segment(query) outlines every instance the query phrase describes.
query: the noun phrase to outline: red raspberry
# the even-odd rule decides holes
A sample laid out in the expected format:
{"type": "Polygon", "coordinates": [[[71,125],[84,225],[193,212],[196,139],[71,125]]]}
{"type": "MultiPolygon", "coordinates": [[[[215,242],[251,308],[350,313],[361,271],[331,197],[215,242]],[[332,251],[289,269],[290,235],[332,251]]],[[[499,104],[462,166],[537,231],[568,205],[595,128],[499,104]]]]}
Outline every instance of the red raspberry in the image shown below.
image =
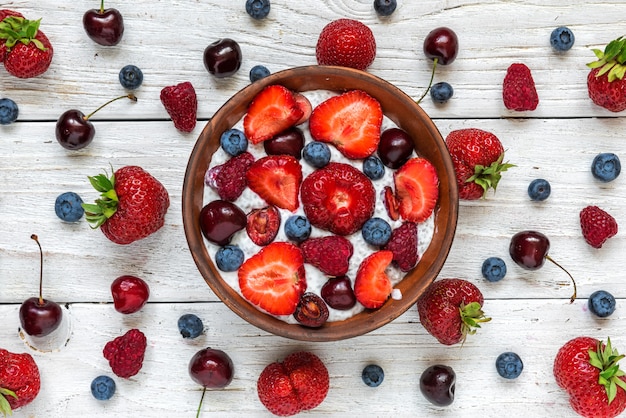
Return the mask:
{"type": "Polygon", "coordinates": [[[118,376],[124,378],[128,378],[137,374],[141,369],[147,344],[146,336],[139,329],[130,329],[127,333],[108,342],[103,349],[103,355],[108,360],[113,372],[118,376]]]}
{"type": "Polygon", "coordinates": [[[325,236],[327,237],[311,238],[305,241],[300,245],[304,258],[304,262],[314,266],[324,273],[330,276],[341,276],[347,273],[349,265],[349,260],[353,253],[353,246],[349,240],[341,236],[325,236]]]}
{"type": "Polygon", "coordinates": [[[616,220],[608,213],[596,206],[588,206],[580,211],[580,222],[583,236],[586,242],[594,248],[601,248],[605,241],[618,233],[618,226],[616,220]]]}
{"type": "Polygon", "coordinates": [[[208,184],[216,190],[221,199],[228,201],[235,201],[243,192],[247,186],[246,173],[254,161],[254,157],[249,152],[245,152],[230,159],[223,164],[211,168],[207,176],[208,184]]]}
{"type": "Polygon", "coordinates": [[[508,69],[503,84],[503,100],[506,108],[511,110],[520,111],[530,111],[535,110],[539,102],[538,96],[530,69],[525,64],[519,63],[513,63],[508,69]]]}
{"type": "Polygon", "coordinates": [[[418,233],[417,224],[412,222],[405,222],[400,226],[392,231],[391,238],[384,248],[385,249],[391,251],[393,254],[393,262],[395,262],[402,271],[406,272],[412,269],[417,263],[419,258],[417,246],[418,244],[418,233]]]}

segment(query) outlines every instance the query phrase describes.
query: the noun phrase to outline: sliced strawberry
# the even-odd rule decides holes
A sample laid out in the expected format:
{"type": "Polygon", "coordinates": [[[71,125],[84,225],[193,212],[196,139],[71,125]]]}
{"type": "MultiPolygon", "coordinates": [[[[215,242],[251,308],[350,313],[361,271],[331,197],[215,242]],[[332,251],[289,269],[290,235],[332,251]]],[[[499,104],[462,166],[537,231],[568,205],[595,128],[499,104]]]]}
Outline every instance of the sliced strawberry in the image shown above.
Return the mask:
{"type": "Polygon", "coordinates": [[[400,216],[398,212],[398,203],[391,187],[385,185],[383,193],[383,202],[387,211],[389,217],[393,220],[398,220],[400,216]]]}
{"type": "Polygon", "coordinates": [[[309,119],[312,113],[312,105],[308,98],[302,94],[297,92],[293,93],[297,106],[303,111],[303,115],[294,125],[299,125],[303,123],[309,119]]]}
{"type": "Polygon", "coordinates": [[[331,236],[310,238],[299,245],[303,253],[305,263],[311,264],[327,275],[332,276],[341,276],[347,273],[349,266],[349,261],[353,253],[353,245],[347,238],[340,236],[335,235],[331,236]]]}
{"type": "Polygon", "coordinates": [[[288,89],[279,85],[269,85],[257,94],[250,105],[243,121],[245,135],[254,145],[268,139],[294,125],[303,117],[303,111],[299,106],[293,93],[288,89]]]}
{"type": "Polygon", "coordinates": [[[256,245],[263,246],[267,245],[274,240],[278,232],[281,222],[281,218],[279,210],[273,206],[269,206],[265,208],[257,209],[252,210],[247,216],[247,221],[246,230],[249,237],[256,245]]]}
{"type": "Polygon", "coordinates": [[[239,285],[244,298],[254,305],[273,315],[291,315],[295,310],[301,296],[307,287],[302,253],[298,247],[290,243],[284,242],[273,242],[245,261],[239,269],[238,274],[239,285]]]}
{"type": "Polygon", "coordinates": [[[294,157],[286,155],[278,155],[264,157],[254,162],[248,170],[246,176],[248,187],[266,201],[269,205],[273,205],[293,212],[298,208],[299,204],[298,196],[302,179],[302,169],[300,164],[294,157]]]}
{"type": "Polygon", "coordinates": [[[417,157],[409,160],[394,174],[394,182],[396,190],[396,198],[398,202],[398,210],[402,218],[407,221],[420,223],[425,220],[432,214],[437,202],[439,192],[438,187],[439,181],[435,167],[427,159],[417,157]]]}
{"type": "Polygon", "coordinates": [[[324,167],[315,171],[304,179],[301,190],[301,196],[304,212],[312,225],[339,235],[349,235],[359,230],[365,221],[372,217],[374,210],[376,194],[375,190],[370,179],[359,170],[348,164],[332,162],[324,167]]]}
{"type": "Polygon", "coordinates": [[[393,259],[393,252],[386,250],[381,250],[373,253],[364,259],[357,271],[354,287],[354,292],[357,299],[364,307],[371,309],[376,309],[382,306],[392,293],[392,284],[385,271],[393,259]]]}
{"type": "Polygon", "coordinates": [[[309,120],[310,133],[314,139],[323,142],[332,143],[346,158],[355,159],[366,158],[376,151],[379,143],[383,116],[381,105],[377,100],[361,90],[352,90],[337,96],[334,96],[318,105],[313,111],[309,120]]]}

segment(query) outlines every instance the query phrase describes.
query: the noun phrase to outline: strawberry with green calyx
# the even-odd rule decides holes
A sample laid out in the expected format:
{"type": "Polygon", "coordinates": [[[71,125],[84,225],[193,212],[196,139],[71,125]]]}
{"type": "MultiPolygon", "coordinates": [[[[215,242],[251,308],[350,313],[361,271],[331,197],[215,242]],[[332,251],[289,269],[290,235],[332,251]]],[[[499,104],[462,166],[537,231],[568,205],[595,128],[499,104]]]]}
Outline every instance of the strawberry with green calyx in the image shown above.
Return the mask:
{"type": "Polygon", "coordinates": [[[626,73],[626,38],[622,36],[612,41],[605,47],[604,51],[597,49],[592,49],[598,60],[586,64],[591,70],[587,76],[588,95],[595,104],[613,112],[619,112],[626,109],[626,81],[624,77],[626,73]]]}
{"type": "Polygon", "coordinates": [[[0,60],[4,65],[7,72],[19,78],[31,78],[42,74],[49,68],[53,55],[53,49],[51,44],[47,37],[39,28],[41,19],[37,20],[30,20],[26,19],[17,13],[7,14],[0,22],[0,53],[2,57],[0,60]]]}
{"type": "Polygon", "coordinates": [[[26,353],[13,353],[4,349],[0,349],[0,412],[4,416],[11,415],[13,410],[17,409],[33,401],[40,391],[40,375],[38,367],[31,355],[26,353]]]}

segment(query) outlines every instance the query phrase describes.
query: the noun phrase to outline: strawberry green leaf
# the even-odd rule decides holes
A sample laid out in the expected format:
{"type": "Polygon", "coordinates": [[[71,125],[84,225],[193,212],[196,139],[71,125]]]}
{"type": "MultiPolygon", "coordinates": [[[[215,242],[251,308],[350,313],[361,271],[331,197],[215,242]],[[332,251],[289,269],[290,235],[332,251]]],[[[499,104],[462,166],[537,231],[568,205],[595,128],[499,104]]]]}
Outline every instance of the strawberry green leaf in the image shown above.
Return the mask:
{"type": "Polygon", "coordinates": [[[35,39],[38,33],[41,19],[33,21],[21,17],[13,16],[9,16],[0,22],[0,39],[4,39],[6,48],[10,50],[18,42],[28,45],[32,42],[37,48],[45,51],[47,49],[39,40],[35,39]]]}
{"type": "Polygon", "coordinates": [[[106,173],[88,177],[89,181],[96,191],[100,192],[100,198],[96,200],[94,204],[90,204],[84,203],[81,205],[85,211],[85,219],[91,224],[91,228],[95,229],[101,226],[111,217],[116,213],[119,200],[115,188],[115,176],[113,168],[111,168],[112,173],[110,177],[106,173]]]}
{"type": "Polygon", "coordinates": [[[7,396],[11,396],[16,399],[18,398],[16,394],[12,391],[4,388],[0,388],[0,412],[5,416],[12,416],[12,410],[7,398],[7,396]]]}
{"type": "Polygon", "coordinates": [[[605,388],[609,405],[615,398],[619,390],[626,390],[626,383],[619,377],[626,375],[619,367],[618,362],[626,356],[618,354],[617,350],[612,348],[610,338],[608,338],[605,347],[601,341],[598,341],[596,350],[589,350],[589,363],[600,370],[598,383],[605,388]]]}

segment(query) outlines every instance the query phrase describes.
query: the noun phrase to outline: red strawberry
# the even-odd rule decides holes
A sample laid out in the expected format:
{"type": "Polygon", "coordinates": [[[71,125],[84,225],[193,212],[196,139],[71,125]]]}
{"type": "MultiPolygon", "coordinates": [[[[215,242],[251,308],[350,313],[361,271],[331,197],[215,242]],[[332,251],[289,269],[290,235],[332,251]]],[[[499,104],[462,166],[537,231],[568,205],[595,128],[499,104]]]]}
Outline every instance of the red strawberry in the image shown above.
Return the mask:
{"type": "Polygon", "coordinates": [[[293,95],[297,105],[302,111],[303,113],[301,117],[295,124],[296,125],[302,124],[310,118],[312,111],[312,105],[307,97],[300,93],[294,92],[293,95]]]}
{"type": "Polygon", "coordinates": [[[294,157],[287,155],[277,155],[264,157],[256,161],[251,165],[246,174],[246,178],[248,183],[248,187],[266,201],[269,205],[273,205],[293,212],[298,208],[299,204],[298,195],[302,179],[302,168],[299,162],[294,157]]]}
{"type": "Polygon", "coordinates": [[[349,67],[361,70],[364,70],[371,65],[375,58],[376,54],[376,44],[374,36],[370,28],[358,21],[350,19],[339,19],[329,23],[322,29],[316,45],[316,57],[319,65],[332,65],[349,67]]]}
{"type": "Polygon", "coordinates": [[[25,405],[33,401],[40,391],[40,375],[38,367],[31,355],[27,353],[23,353],[19,354],[10,352],[4,349],[0,349],[0,411],[4,416],[11,415],[12,411],[25,405]]]}
{"type": "Polygon", "coordinates": [[[618,225],[614,217],[605,211],[596,206],[587,206],[580,211],[580,221],[583,237],[588,244],[595,248],[601,248],[605,241],[618,233],[618,225]]]}
{"type": "Polygon", "coordinates": [[[290,354],[282,362],[275,362],[268,365],[261,373],[257,382],[257,390],[260,402],[272,413],[278,416],[290,416],[316,407],[324,401],[329,389],[329,374],[326,367],[319,357],[309,352],[302,351],[290,354]]]}
{"type": "Polygon", "coordinates": [[[369,178],[353,166],[343,163],[332,162],[307,176],[302,183],[301,196],[304,212],[312,225],[339,235],[349,235],[359,230],[365,221],[372,217],[375,206],[376,192],[369,178]]]}
{"type": "Polygon", "coordinates": [[[256,245],[261,246],[269,245],[275,238],[281,225],[281,217],[280,212],[275,206],[271,206],[253,210],[247,215],[247,221],[246,230],[249,237],[256,245]]]}
{"type": "Polygon", "coordinates": [[[291,315],[295,310],[301,296],[307,288],[302,252],[297,246],[286,242],[273,242],[262,249],[256,254],[247,259],[238,270],[239,285],[244,298],[254,305],[273,315],[291,315]]]}
{"type": "Polygon", "coordinates": [[[387,212],[388,216],[394,221],[399,219],[400,217],[398,205],[398,202],[392,188],[389,186],[385,186],[383,190],[383,202],[387,212]]]}
{"type": "Polygon", "coordinates": [[[245,152],[228,160],[223,164],[212,167],[207,176],[209,181],[209,185],[216,190],[221,199],[228,201],[235,201],[243,192],[247,186],[246,173],[254,161],[254,157],[249,152],[245,152]]]}
{"type": "Polygon", "coordinates": [[[393,261],[402,271],[407,272],[413,268],[417,263],[419,259],[418,248],[418,231],[417,224],[413,222],[404,222],[397,228],[393,230],[389,242],[385,245],[384,249],[391,251],[393,254],[393,261]]]}
{"type": "Polygon", "coordinates": [[[436,205],[439,194],[439,179],[434,165],[424,158],[417,157],[409,160],[400,168],[394,174],[395,196],[398,208],[398,212],[403,219],[410,222],[422,222],[431,215],[436,205]]]}
{"type": "Polygon", "coordinates": [[[304,255],[304,262],[313,265],[325,274],[331,276],[341,276],[347,273],[349,266],[349,261],[353,253],[353,247],[351,242],[344,237],[340,236],[324,236],[326,237],[310,238],[299,245],[304,255]]]}
{"type": "Polygon", "coordinates": [[[197,96],[193,85],[189,82],[183,82],[176,85],[168,86],[164,87],[160,93],[160,99],[166,111],[172,120],[177,130],[184,132],[192,132],[196,126],[197,110],[197,96]]]}
{"type": "Polygon", "coordinates": [[[591,69],[587,78],[588,95],[595,104],[605,108],[613,112],[619,112],[626,109],[626,79],[623,78],[626,73],[626,38],[620,37],[608,43],[604,51],[597,49],[592,49],[598,60],[587,64],[591,69]]]}
{"type": "Polygon", "coordinates": [[[506,108],[511,110],[520,111],[530,111],[535,110],[539,102],[538,96],[530,69],[525,64],[519,63],[514,63],[509,66],[503,82],[503,100],[506,108]]]}
{"type": "Polygon", "coordinates": [[[495,191],[501,178],[501,173],[514,165],[502,162],[504,157],[504,149],[499,139],[492,133],[477,128],[467,128],[450,132],[446,139],[446,144],[452,158],[459,190],[459,198],[467,200],[475,200],[485,196],[487,191],[492,187],[495,191]]]}
{"type": "Polygon", "coordinates": [[[425,329],[441,343],[445,345],[451,345],[465,341],[466,335],[475,333],[481,322],[488,322],[490,318],[485,317],[482,308],[484,299],[479,289],[473,284],[463,279],[442,279],[432,283],[417,301],[417,307],[421,322],[425,329]]]}
{"type": "Polygon", "coordinates": [[[122,378],[129,378],[137,374],[142,367],[145,352],[147,345],[147,340],[144,334],[139,329],[131,329],[125,334],[114,339],[114,340],[107,342],[103,350],[104,357],[108,360],[113,373],[122,378]]]}
{"type": "Polygon", "coordinates": [[[380,250],[369,255],[362,261],[357,271],[354,287],[354,293],[356,298],[365,308],[374,309],[380,308],[389,297],[393,289],[391,281],[385,271],[392,261],[393,257],[393,252],[386,250],[380,250]]]}
{"type": "Polygon", "coordinates": [[[101,193],[101,198],[97,199],[94,204],[83,204],[87,220],[93,224],[92,228],[100,228],[106,237],[117,244],[128,244],[148,236],[160,229],[164,224],[164,219],[170,203],[168,192],[160,182],[142,168],[135,166],[128,166],[118,169],[109,179],[105,173],[88,178],[94,188],[101,193]]]}
{"type": "Polygon", "coordinates": [[[276,135],[300,122],[304,115],[302,104],[298,102],[293,92],[281,85],[269,85],[257,94],[251,103],[245,116],[243,122],[245,135],[254,145],[270,138],[276,135]]]}
{"type": "Polygon", "coordinates": [[[20,78],[29,78],[38,76],[46,72],[51,63],[53,55],[53,49],[49,40],[43,32],[39,30],[40,20],[33,21],[25,19],[18,13],[6,9],[2,11],[4,16],[0,23],[0,52],[4,57],[0,59],[8,73],[20,78]]]}
{"type": "Polygon", "coordinates": [[[313,139],[323,142],[332,143],[346,157],[352,159],[366,158],[376,151],[380,140],[380,133],[383,115],[381,105],[377,100],[361,90],[352,90],[340,95],[331,97],[320,104],[314,109],[309,120],[309,128],[313,139]]]}
{"type": "Polygon", "coordinates": [[[576,337],[563,345],[558,351],[554,361],[553,372],[558,386],[566,390],[570,397],[570,404],[576,413],[584,417],[595,417],[611,418],[622,414],[626,409],[626,378],[624,372],[619,369],[618,363],[625,355],[620,355],[612,348],[610,338],[606,345],[594,338],[588,337],[576,337]]]}
{"type": "MultiPolygon", "coordinates": [[[[0,27],[2,21],[7,17],[12,16],[19,17],[23,18],[24,16],[20,13],[12,10],[6,9],[0,9],[0,27]]],[[[5,45],[7,40],[1,37],[0,38],[0,63],[4,61],[6,54],[7,50],[5,45]]]]}

